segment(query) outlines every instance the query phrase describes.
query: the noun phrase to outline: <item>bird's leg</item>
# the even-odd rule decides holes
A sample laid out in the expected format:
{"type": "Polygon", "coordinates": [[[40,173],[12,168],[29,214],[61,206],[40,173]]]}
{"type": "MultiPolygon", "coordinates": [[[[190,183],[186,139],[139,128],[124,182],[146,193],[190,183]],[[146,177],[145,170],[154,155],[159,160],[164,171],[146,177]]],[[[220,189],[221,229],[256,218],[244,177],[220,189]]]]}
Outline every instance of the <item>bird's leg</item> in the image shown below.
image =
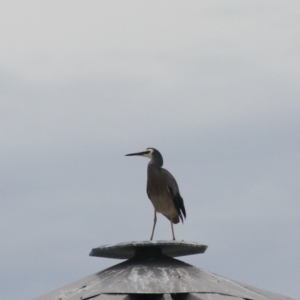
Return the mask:
{"type": "Polygon", "coordinates": [[[173,240],[175,240],[175,238],[173,226],[173,222],[171,220],[171,226],[172,230],[173,240]]]}
{"type": "Polygon", "coordinates": [[[150,240],[154,239],[153,238],[155,228],[157,219],[156,211],[154,208],[154,222],[151,236],[150,240]]]}

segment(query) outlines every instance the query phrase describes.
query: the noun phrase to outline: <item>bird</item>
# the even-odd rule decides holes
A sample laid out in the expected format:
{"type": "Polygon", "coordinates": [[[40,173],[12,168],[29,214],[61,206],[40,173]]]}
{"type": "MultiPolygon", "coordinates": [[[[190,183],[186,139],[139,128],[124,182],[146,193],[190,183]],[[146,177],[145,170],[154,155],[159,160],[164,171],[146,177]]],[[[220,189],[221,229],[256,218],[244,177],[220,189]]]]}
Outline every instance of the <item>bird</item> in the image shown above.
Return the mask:
{"type": "Polygon", "coordinates": [[[127,154],[124,156],[142,156],[150,159],[147,169],[147,194],[154,207],[154,222],[150,239],[152,242],[157,220],[157,212],[162,214],[171,222],[172,235],[174,241],[175,237],[173,225],[183,221],[186,216],[186,212],[183,199],[180,194],[178,185],[175,179],[171,173],[162,167],[163,165],[163,158],[160,152],[154,148],[146,148],[146,150],[141,152],[127,154]]]}

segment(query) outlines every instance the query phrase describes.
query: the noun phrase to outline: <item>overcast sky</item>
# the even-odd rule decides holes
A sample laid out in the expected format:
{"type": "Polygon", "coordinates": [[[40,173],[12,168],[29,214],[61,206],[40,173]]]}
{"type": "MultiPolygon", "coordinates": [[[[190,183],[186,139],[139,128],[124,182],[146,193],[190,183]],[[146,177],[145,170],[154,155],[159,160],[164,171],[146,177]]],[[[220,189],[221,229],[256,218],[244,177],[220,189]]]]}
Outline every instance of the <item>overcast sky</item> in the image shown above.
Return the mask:
{"type": "MultiPolygon", "coordinates": [[[[187,210],[186,223],[174,226],[177,239],[203,243],[209,246],[206,254],[181,259],[193,265],[248,284],[300,299],[300,18],[300,1],[253,0],[249,1],[93,1],[29,1],[0,1],[0,132],[1,138],[0,173],[1,183],[0,236],[0,298],[8,300],[33,298],[118,263],[114,260],[88,257],[90,249],[105,244],[149,239],[153,222],[153,208],[145,192],[147,158],[125,157],[127,153],[141,151],[148,147],[155,147],[162,153],[166,167],[177,179],[187,210]]],[[[159,214],[154,239],[169,240],[172,236],[168,220],[159,214]]]]}

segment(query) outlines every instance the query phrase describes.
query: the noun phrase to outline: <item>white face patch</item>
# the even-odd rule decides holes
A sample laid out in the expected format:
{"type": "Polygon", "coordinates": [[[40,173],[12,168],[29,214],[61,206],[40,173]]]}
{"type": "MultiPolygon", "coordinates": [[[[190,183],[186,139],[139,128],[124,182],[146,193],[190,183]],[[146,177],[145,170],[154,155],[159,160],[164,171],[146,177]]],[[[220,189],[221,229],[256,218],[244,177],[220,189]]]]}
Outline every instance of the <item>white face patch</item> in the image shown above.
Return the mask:
{"type": "Polygon", "coordinates": [[[151,159],[152,159],[154,150],[152,148],[148,148],[144,151],[149,151],[149,153],[143,155],[143,156],[148,158],[151,159]]]}

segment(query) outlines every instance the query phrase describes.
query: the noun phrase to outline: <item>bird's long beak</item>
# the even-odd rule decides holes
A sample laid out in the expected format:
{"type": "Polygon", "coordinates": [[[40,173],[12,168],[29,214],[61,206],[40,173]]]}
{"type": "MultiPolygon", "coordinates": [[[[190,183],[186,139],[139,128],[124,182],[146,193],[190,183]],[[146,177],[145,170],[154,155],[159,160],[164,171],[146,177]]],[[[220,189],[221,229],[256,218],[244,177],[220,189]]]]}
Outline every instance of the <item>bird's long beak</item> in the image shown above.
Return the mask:
{"type": "Polygon", "coordinates": [[[149,153],[148,151],[144,151],[142,152],[127,154],[124,156],[142,156],[149,153]]]}

